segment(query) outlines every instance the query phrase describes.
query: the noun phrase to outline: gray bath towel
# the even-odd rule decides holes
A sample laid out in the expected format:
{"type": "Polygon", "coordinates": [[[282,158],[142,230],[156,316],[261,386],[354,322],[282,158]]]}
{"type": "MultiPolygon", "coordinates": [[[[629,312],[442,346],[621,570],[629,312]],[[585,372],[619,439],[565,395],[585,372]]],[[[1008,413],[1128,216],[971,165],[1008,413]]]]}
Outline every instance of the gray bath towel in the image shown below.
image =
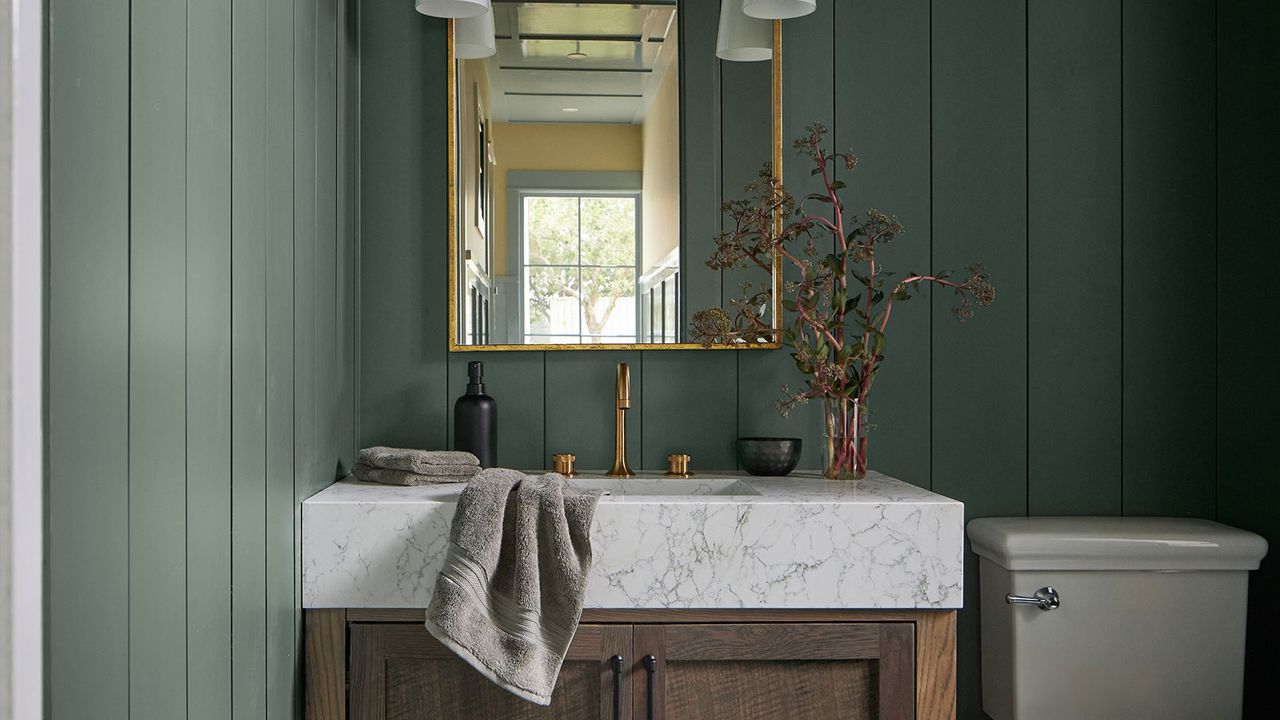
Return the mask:
{"type": "Polygon", "coordinates": [[[426,627],[432,635],[496,684],[525,699],[547,706],[566,652],[580,619],[591,556],[589,533],[600,491],[576,491],[557,473],[529,477],[510,469],[487,469],[476,476],[462,493],[452,523],[448,552],[426,615],[426,627]]]}
{"type": "Polygon", "coordinates": [[[374,467],[361,458],[352,468],[351,473],[360,481],[392,485],[411,486],[449,483],[468,482],[479,470],[479,466],[453,465],[438,465],[427,467],[424,473],[416,473],[403,470],[374,467]]]}
{"type": "Polygon", "coordinates": [[[406,449],[377,446],[361,449],[359,459],[374,467],[395,470],[400,470],[422,475],[446,474],[428,471],[439,466],[462,466],[475,467],[479,465],[479,460],[474,454],[462,451],[441,451],[406,449]]]}

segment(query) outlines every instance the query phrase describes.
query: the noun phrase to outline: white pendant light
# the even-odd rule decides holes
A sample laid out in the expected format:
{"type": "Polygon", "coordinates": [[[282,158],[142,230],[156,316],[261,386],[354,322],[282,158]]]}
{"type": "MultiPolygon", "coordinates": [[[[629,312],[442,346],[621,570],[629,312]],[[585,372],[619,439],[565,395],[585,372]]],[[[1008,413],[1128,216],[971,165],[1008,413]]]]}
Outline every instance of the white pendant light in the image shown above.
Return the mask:
{"type": "Polygon", "coordinates": [[[789,19],[803,16],[816,11],[816,0],[744,0],[743,11],[747,16],[763,19],[789,19]]]}
{"type": "Polygon", "coordinates": [[[415,0],[415,7],[417,11],[425,15],[444,18],[467,18],[480,16],[490,9],[490,0],[415,0]]]}
{"type": "Polygon", "coordinates": [[[483,14],[475,17],[457,19],[454,24],[454,54],[456,59],[477,59],[491,56],[496,53],[495,24],[492,8],[483,14]]]}
{"type": "Polygon", "coordinates": [[[773,33],[773,21],[749,17],[742,12],[744,0],[722,0],[719,21],[716,54],[719,59],[730,61],[760,61],[772,59],[773,33]]]}

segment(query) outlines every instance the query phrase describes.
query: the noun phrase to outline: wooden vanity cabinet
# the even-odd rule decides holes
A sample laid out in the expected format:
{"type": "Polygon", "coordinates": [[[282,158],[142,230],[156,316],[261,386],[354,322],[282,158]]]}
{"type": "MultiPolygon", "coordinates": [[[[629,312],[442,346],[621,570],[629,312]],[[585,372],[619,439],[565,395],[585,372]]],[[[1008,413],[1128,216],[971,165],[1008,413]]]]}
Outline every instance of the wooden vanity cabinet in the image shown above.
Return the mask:
{"type": "Polygon", "coordinates": [[[431,637],[421,625],[422,610],[308,610],[306,616],[307,720],[694,720],[706,718],[813,720],[955,720],[954,611],[714,611],[710,610],[586,611],[560,675],[551,707],[525,702],[496,687],[431,637]]]}

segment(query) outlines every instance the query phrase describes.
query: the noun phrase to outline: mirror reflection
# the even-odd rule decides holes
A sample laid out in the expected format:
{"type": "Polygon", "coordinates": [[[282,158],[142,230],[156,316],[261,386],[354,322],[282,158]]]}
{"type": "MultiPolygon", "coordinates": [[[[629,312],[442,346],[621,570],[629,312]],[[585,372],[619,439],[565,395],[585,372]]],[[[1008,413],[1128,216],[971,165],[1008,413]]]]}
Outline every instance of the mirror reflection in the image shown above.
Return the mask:
{"type": "Polygon", "coordinates": [[[682,342],[680,280],[680,106],[676,1],[643,4],[531,2],[495,2],[489,15],[455,22],[456,196],[456,341],[463,345],[566,345],[682,342]]]}

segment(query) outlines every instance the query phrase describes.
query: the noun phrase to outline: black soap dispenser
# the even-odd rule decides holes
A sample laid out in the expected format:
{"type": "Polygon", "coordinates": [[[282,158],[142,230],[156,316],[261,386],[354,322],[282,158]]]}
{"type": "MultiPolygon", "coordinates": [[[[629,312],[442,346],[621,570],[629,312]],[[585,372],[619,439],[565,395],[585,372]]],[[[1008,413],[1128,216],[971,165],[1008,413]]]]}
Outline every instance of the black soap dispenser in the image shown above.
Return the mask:
{"type": "Polygon", "coordinates": [[[497,461],[497,447],[496,401],[484,392],[482,363],[478,361],[468,362],[468,382],[466,393],[457,399],[454,410],[454,449],[473,453],[477,457],[482,468],[496,467],[497,461]]]}

